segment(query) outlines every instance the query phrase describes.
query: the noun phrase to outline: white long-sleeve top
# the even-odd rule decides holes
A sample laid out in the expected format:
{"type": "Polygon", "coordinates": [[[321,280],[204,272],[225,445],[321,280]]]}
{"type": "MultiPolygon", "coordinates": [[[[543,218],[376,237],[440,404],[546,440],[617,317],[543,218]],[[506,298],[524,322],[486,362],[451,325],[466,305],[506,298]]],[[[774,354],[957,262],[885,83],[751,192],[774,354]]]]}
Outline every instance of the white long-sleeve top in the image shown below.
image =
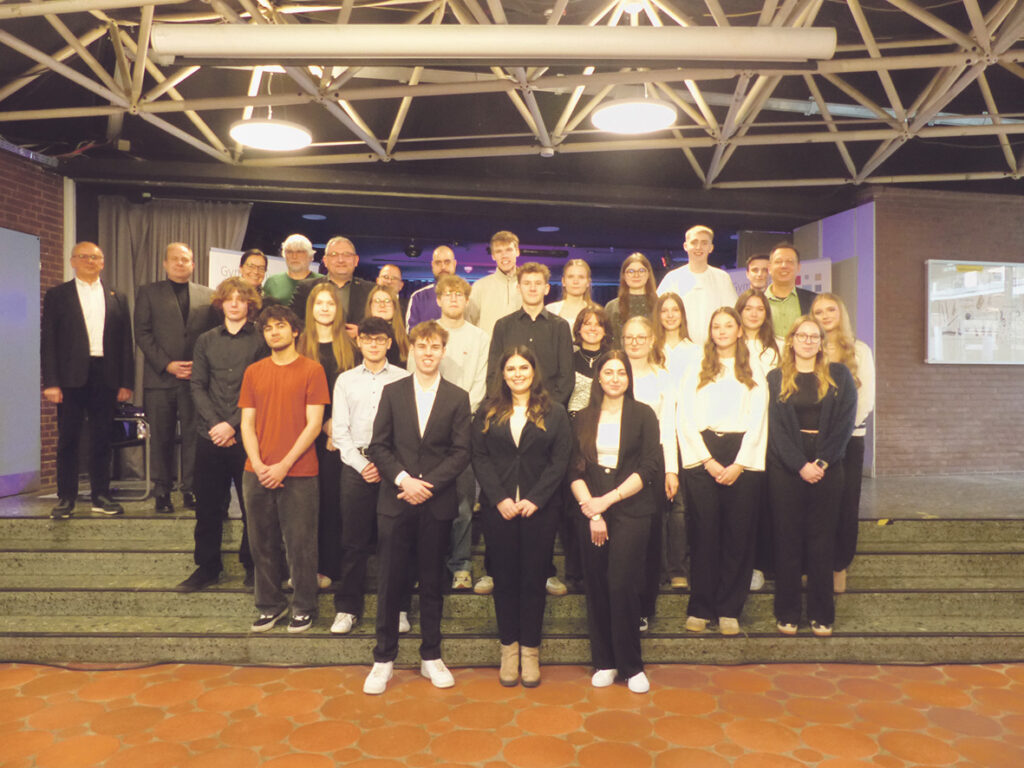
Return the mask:
{"type": "Polygon", "coordinates": [[[697,390],[701,361],[697,361],[688,368],[681,383],[677,400],[677,431],[684,469],[700,465],[711,457],[700,432],[708,429],[724,433],[745,433],[735,462],[747,470],[764,471],[767,442],[767,420],[768,390],[766,381],[755,367],[752,371],[756,386],[751,389],[736,379],[732,359],[723,359],[724,371],[716,380],[697,390]]]}
{"type": "Polygon", "coordinates": [[[861,384],[857,389],[858,398],[855,423],[856,427],[851,436],[864,436],[866,432],[865,422],[873,410],[875,402],[875,369],[872,351],[864,342],[857,340],[854,349],[858,369],[857,376],[861,384]]]}
{"type": "Polygon", "coordinates": [[[655,368],[638,378],[634,373],[633,387],[634,399],[649,406],[654,410],[659,422],[660,436],[664,456],[666,473],[678,474],[678,458],[675,422],[676,420],[675,381],[666,369],[655,368]]]}
{"type": "Polygon", "coordinates": [[[683,340],[674,347],[670,348],[666,346],[664,350],[666,358],[665,366],[677,386],[689,366],[694,360],[699,360],[702,353],[702,347],[689,340],[683,340]]]}
{"type": "Polygon", "coordinates": [[[752,370],[756,365],[760,370],[760,375],[765,378],[767,373],[779,365],[779,356],[773,349],[765,347],[761,341],[756,339],[746,339],[746,343],[749,353],[752,370]]]}

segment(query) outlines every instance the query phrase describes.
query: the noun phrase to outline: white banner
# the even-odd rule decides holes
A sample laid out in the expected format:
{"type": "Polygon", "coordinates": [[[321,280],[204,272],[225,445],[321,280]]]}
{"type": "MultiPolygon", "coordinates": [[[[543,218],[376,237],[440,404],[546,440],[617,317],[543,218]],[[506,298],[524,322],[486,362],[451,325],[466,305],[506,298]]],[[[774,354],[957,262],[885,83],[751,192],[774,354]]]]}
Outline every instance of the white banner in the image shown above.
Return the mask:
{"type": "MultiPolygon", "coordinates": [[[[215,289],[225,278],[239,275],[239,265],[243,251],[216,248],[211,248],[209,252],[209,270],[207,282],[208,287],[215,289]]],[[[269,256],[267,276],[286,272],[286,263],[282,256],[269,256]]]]}

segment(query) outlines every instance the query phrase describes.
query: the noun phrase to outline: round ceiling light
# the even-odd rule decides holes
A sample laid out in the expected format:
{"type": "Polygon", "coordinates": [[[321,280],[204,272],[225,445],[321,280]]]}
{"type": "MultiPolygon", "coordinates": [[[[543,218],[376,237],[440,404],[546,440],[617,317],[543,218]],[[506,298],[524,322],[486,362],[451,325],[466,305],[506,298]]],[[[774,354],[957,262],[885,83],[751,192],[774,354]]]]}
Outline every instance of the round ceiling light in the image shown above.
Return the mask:
{"type": "Polygon", "coordinates": [[[604,103],[595,110],[592,116],[592,124],[600,130],[620,134],[644,134],[666,129],[673,125],[678,117],[674,106],[663,100],[639,97],[631,98],[615,99],[604,103]]]}
{"type": "Polygon", "coordinates": [[[229,131],[231,138],[247,147],[270,151],[293,151],[305,148],[311,144],[312,136],[306,128],[296,123],[270,118],[255,118],[234,122],[229,131]]]}

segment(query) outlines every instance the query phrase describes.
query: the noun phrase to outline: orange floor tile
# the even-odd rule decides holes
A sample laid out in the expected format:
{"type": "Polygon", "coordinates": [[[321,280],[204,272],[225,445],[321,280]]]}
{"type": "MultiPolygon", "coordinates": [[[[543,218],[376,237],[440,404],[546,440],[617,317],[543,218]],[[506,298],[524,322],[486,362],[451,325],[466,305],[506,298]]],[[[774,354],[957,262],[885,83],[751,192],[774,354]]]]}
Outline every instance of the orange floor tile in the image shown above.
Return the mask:
{"type": "Polygon", "coordinates": [[[455,689],[437,691],[415,671],[399,670],[384,696],[372,697],[360,693],[366,667],[279,668],[179,665],[103,670],[0,664],[0,765],[4,768],[250,768],[288,768],[469,766],[531,768],[781,768],[803,766],[823,768],[943,766],[958,768],[1021,768],[1024,764],[1024,665],[916,667],[856,665],[787,665],[723,667],[669,665],[648,667],[653,689],[648,695],[633,695],[620,683],[601,691],[590,687],[588,670],[581,667],[545,667],[542,686],[532,690],[499,687],[495,669],[457,669],[455,689]]]}

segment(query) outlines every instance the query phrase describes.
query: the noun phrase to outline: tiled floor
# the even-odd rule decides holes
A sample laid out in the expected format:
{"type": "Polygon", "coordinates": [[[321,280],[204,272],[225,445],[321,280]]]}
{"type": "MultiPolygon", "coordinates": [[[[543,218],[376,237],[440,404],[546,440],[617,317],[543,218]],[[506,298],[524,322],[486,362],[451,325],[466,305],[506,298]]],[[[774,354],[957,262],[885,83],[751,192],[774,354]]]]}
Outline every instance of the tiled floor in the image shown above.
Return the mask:
{"type": "Polygon", "coordinates": [[[603,691],[590,688],[588,670],[581,667],[545,667],[543,685],[533,690],[499,687],[495,669],[455,669],[456,688],[436,691],[414,671],[400,670],[384,696],[372,697],[360,693],[365,667],[281,668],[173,665],[106,671],[0,664],[0,764],[5,768],[103,766],[111,768],[331,768],[335,766],[433,766],[633,768],[728,768],[955,766],[959,768],[1019,768],[1024,765],[1024,665],[917,667],[833,665],[719,667],[697,666],[650,666],[651,694],[633,695],[620,683],[603,691]]]}

